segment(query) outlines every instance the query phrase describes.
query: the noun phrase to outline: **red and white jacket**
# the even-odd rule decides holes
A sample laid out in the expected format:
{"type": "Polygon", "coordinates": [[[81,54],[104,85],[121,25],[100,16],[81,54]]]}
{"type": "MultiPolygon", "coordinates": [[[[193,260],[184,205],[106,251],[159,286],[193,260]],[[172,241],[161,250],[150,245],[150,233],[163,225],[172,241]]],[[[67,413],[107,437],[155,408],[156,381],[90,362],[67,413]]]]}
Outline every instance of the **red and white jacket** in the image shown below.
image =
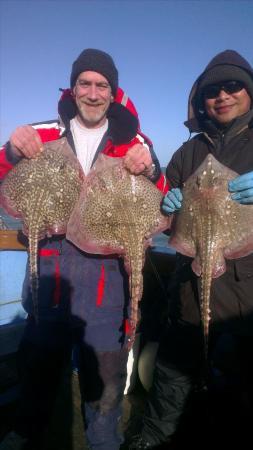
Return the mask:
{"type": "MultiPolygon", "coordinates": [[[[141,143],[145,144],[149,147],[153,161],[156,167],[156,172],[152,180],[163,193],[167,193],[168,187],[165,176],[161,172],[159,163],[153,149],[150,139],[140,131],[138,115],[133,103],[120,87],[118,88],[114,103],[111,106],[108,113],[109,127],[106,138],[106,143],[103,138],[102,149],[100,145],[98,150],[94,159],[94,161],[100,152],[104,153],[112,157],[123,157],[127,152],[127,150],[137,143],[141,143]]],[[[74,100],[70,89],[64,89],[58,104],[59,119],[38,123],[32,125],[38,132],[43,143],[58,139],[65,135],[70,137],[69,141],[74,152],[75,152],[73,140],[70,136],[69,122],[76,114],[76,109],[74,100]]],[[[0,181],[18,160],[8,151],[8,143],[0,148],[0,181]]]]}
{"type": "MultiPolygon", "coordinates": [[[[128,279],[123,266],[123,262],[119,257],[109,256],[89,255],[79,250],[64,238],[54,237],[40,242],[39,257],[40,277],[39,300],[39,315],[40,319],[51,321],[63,321],[76,320],[85,327],[85,342],[98,351],[110,351],[119,349],[124,343],[124,339],[129,332],[128,319],[129,296],[128,289],[128,279]]],[[[134,105],[122,90],[118,89],[117,96],[108,111],[108,129],[101,141],[94,158],[94,162],[100,152],[112,157],[123,157],[135,143],[143,143],[149,147],[155,167],[153,181],[162,192],[166,193],[168,189],[165,178],[161,172],[159,163],[153,150],[151,142],[140,130],[138,116],[134,105]]],[[[43,142],[55,140],[65,136],[74,152],[75,148],[70,128],[70,121],[76,114],[76,106],[70,90],[64,90],[58,105],[59,120],[34,124],[43,142]]],[[[8,143],[0,150],[0,180],[6,174],[17,161],[8,143]]],[[[33,314],[29,275],[28,267],[23,287],[22,299],[24,307],[29,314],[33,314]]]]}

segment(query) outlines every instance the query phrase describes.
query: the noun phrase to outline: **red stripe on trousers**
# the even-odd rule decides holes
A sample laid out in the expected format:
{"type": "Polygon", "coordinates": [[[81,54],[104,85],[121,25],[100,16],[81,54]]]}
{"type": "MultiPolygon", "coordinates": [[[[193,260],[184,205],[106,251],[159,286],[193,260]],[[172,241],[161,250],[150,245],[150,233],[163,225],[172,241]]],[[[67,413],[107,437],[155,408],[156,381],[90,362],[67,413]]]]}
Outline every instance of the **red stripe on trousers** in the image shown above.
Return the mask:
{"type": "MultiPolygon", "coordinates": [[[[55,260],[55,270],[54,274],[55,282],[55,287],[53,295],[53,307],[55,307],[59,306],[60,302],[60,293],[61,295],[60,286],[60,268],[59,259],[57,258],[55,260]]],[[[42,257],[47,257],[56,256],[58,257],[60,254],[59,250],[55,249],[40,249],[39,254],[42,257]]]]}
{"type": "Polygon", "coordinates": [[[100,307],[102,304],[103,297],[104,293],[105,279],[105,269],[103,264],[101,267],[101,272],[100,277],[98,283],[97,295],[96,304],[97,307],[100,307]]]}

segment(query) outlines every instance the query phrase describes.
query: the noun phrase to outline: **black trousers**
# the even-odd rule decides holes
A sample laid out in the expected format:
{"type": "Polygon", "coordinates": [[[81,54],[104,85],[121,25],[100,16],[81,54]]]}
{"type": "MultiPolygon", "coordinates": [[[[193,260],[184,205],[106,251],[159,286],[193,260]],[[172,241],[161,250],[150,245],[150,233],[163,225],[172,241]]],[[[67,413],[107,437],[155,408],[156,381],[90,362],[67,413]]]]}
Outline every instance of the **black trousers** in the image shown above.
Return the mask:
{"type": "MultiPolygon", "coordinates": [[[[32,318],[28,320],[18,353],[20,379],[20,394],[17,407],[14,428],[16,432],[32,441],[39,442],[42,438],[50,422],[64,373],[67,369],[71,369],[72,349],[74,345],[78,369],[83,413],[85,425],[86,437],[91,448],[98,448],[102,450],[118,450],[123,439],[119,427],[119,421],[121,416],[122,402],[127,373],[126,369],[128,353],[125,347],[119,350],[102,352],[96,351],[90,346],[86,345],[82,338],[80,330],[71,328],[67,323],[43,322],[36,324],[32,318]]],[[[71,402],[67,401],[65,407],[72,408],[71,402]]],[[[71,424],[71,410],[64,413],[69,416],[71,424]]],[[[65,382],[64,388],[68,387],[65,382]]]]}
{"type": "Polygon", "coordinates": [[[72,344],[71,331],[67,324],[56,323],[52,322],[35,324],[34,319],[28,319],[24,334],[22,338],[18,352],[18,366],[20,378],[20,394],[17,407],[15,421],[15,431],[25,437],[38,439],[42,435],[49,423],[56,398],[58,394],[64,369],[69,365],[71,360],[72,344]]]}
{"type": "MultiPolygon", "coordinates": [[[[247,425],[246,414],[249,418],[252,414],[253,358],[253,337],[237,336],[219,333],[211,337],[208,373],[205,366],[203,338],[201,329],[188,324],[177,323],[169,325],[161,340],[154,372],[153,383],[148,398],[143,420],[142,436],[154,446],[164,443],[180,431],[184,431],[184,422],[188,420],[194,423],[193,410],[196,414],[196,431],[195,436],[201,436],[201,422],[206,428],[206,435],[214,437],[214,430],[220,438],[220,431],[224,434],[226,442],[229,435],[234,443],[234,435],[231,431],[236,432],[241,443],[241,433],[245,434],[247,425]],[[194,399],[197,407],[194,411],[194,399]]],[[[189,429],[185,422],[185,430],[189,429]]],[[[190,431],[194,434],[192,427],[190,431]]]]}

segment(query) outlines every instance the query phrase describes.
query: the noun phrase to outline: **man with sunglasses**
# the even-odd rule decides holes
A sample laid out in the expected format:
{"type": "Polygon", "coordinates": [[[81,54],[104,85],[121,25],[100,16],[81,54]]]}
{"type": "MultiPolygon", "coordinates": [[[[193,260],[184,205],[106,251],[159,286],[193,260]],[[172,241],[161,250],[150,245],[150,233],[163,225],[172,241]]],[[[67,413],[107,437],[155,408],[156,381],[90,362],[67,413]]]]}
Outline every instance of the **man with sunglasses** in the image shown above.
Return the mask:
{"type": "MultiPolygon", "coordinates": [[[[188,121],[184,124],[196,135],[185,143],[176,151],[168,165],[166,174],[173,188],[164,198],[162,208],[167,215],[180,210],[183,199],[181,189],[183,184],[200,165],[209,153],[226,166],[240,174],[237,178],[229,182],[228,190],[235,201],[245,204],[253,204],[253,69],[243,57],[233,50],[227,50],[214,57],[193,85],[189,99],[188,121]]],[[[206,418],[204,408],[200,413],[199,419],[204,415],[202,426],[212,417],[213,423],[206,445],[217,442],[219,423],[226,442],[225,448],[229,448],[229,437],[233,445],[237,439],[242,444],[240,419],[246,411],[241,409],[243,394],[247,397],[248,408],[253,406],[253,254],[241,259],[226,261],[228,271],[220,277],[213,280],[211,294],[210,351],[210,365],[213,371],[208,386],[212,396],[216,393],[218,400],[215,404],[214,417],[209,413],[206,418]],[[220,390],[211,388],[218,385],[224,387],[220,390]]],[[[141,433],[130,446],[130,450],[152,449],[165,442],[174,443],[191,400],[194,390],[203,376],[203,341],[200,317],[199,278],[192,271],[190,258],[177,254],[176,271],[174,281],[171,285],[169,309],[169,320],[159,346],[153,382],[143,420],[143,425],[141,433]]],[[[191,433],[201,435],[200,422],[196,430],[191,433]]],[[[183,437],[189,446],[189,436],[183,437]]],[[[207,428],[202,436],[207,434],[207,428]]]]}

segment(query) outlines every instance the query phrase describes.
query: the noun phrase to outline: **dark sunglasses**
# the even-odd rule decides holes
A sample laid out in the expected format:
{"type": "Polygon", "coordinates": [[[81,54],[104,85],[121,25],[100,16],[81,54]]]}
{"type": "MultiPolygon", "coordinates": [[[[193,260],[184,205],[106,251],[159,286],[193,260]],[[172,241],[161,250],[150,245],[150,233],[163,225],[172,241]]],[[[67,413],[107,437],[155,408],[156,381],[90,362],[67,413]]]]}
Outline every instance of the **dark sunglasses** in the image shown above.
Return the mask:
{"type": "Polygon", "coordinates": [[[230,81],[226,81],[215,84],[211,84],[207,86],[203,89],[203,94],[204,98],[209,99],[217,98],[221,90],[223,90],[228,94],[233,94],[238,92],[245,88],[245,84],[241,81],[231,80],[230,81]]]}

